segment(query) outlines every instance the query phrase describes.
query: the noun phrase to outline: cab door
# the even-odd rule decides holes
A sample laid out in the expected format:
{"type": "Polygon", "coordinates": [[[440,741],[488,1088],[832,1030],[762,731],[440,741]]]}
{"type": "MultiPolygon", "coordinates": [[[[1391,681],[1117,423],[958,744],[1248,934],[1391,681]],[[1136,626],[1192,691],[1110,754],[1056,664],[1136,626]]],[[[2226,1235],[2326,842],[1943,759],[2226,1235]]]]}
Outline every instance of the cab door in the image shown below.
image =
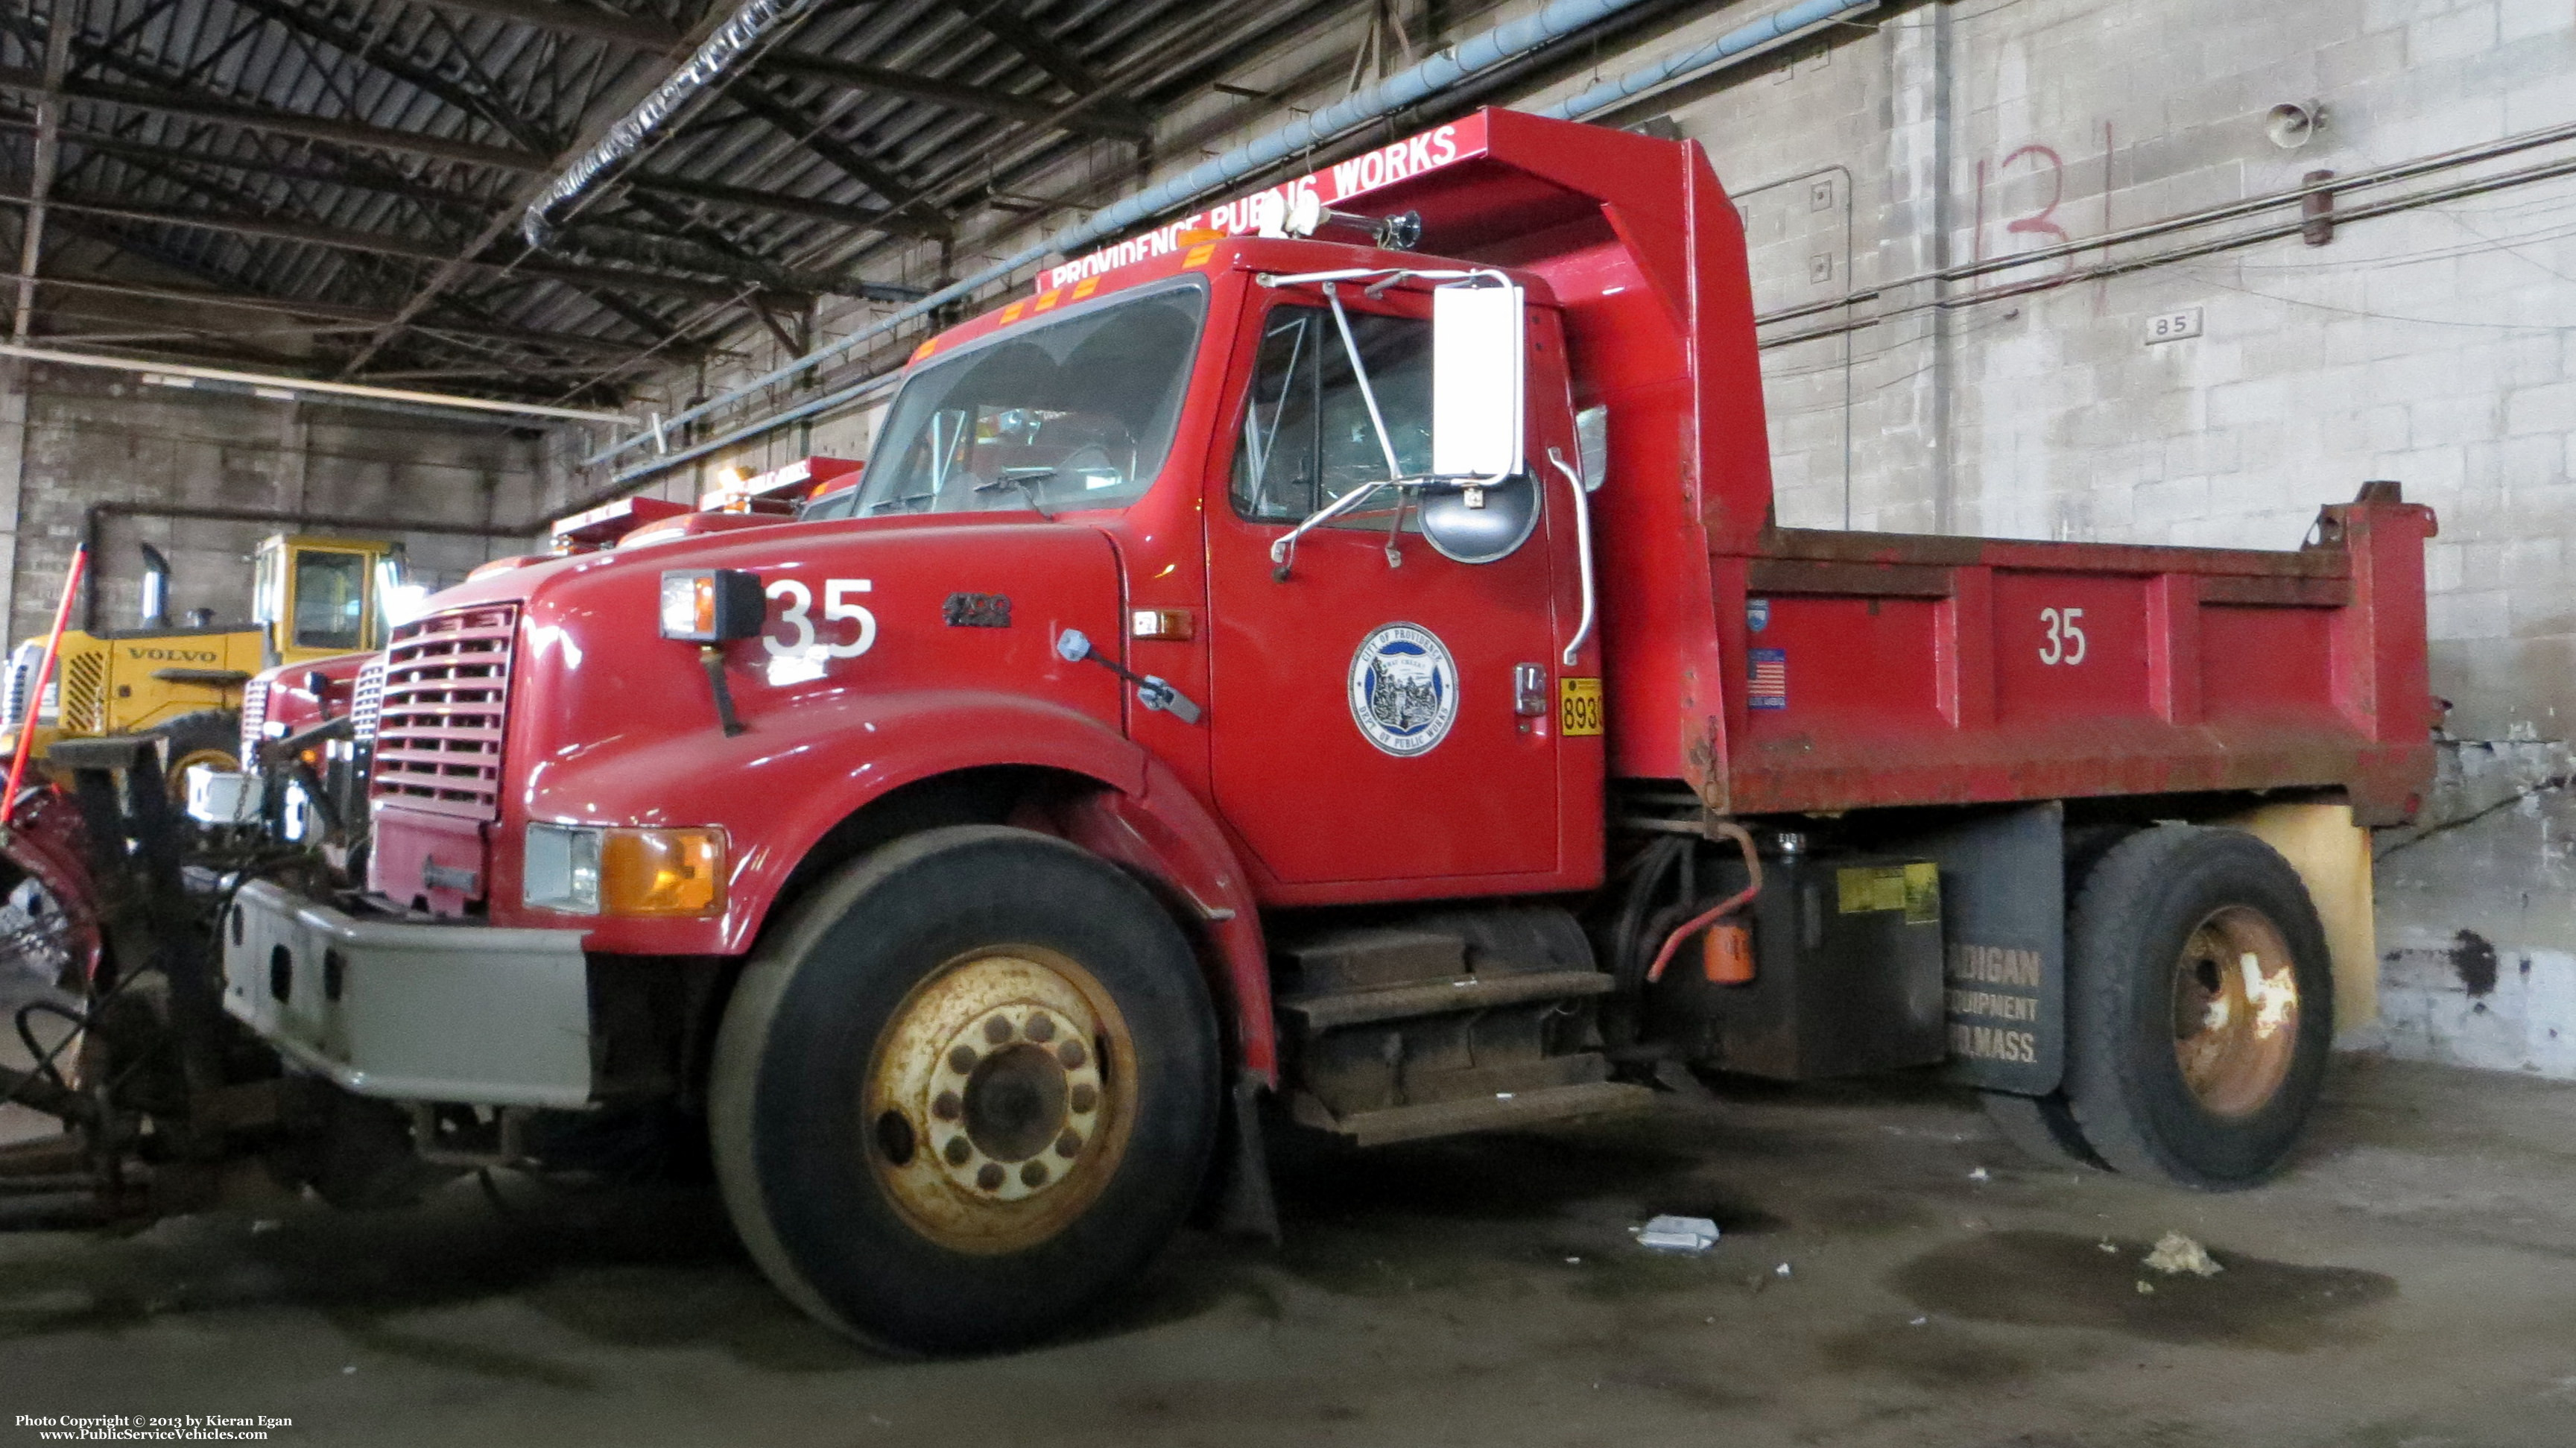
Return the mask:
{"type": "MultiPolygon", "coordinates": [[[[1453,880],[1470,893],[1476,878],[1552,872],[1559,867],[1559,783],[1552,707],[1560,650],[1544,531],[1503,561],[1468,566],[1437,554],[1387,489],[1335,524],[1306,533],[1280,579],[1270,548],[1298,522],[1353,489],[1388,476],[1385,453],[1332,314],[1311,295],[1286,294],[1247,320],[1245,395],[1207,501],[1214,795],[1225,819],[1271,878],[1273,898],[1294,901],[1363,896],[1382,882],[1453,880]]],[[[1405,473],[1422,473],[1429,463],[1431,330],[1427,297],[1398,291],[1373,302],[1351,290],[1343,301],[1382,416],[1405,473]]]]}

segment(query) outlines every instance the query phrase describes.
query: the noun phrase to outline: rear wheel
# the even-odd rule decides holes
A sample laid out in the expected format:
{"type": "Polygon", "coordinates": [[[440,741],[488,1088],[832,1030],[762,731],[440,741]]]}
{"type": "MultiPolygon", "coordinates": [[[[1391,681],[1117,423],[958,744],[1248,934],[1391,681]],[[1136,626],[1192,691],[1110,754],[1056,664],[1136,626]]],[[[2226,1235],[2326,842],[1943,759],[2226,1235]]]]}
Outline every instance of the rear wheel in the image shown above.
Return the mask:
{"type": "Polygon", "coordinates": [[[164,773],[172,801],[184,808],[190,773],[200,768],[228,772],[240,770],[240,723],[237,714],[222,710],[199,710],[173,717],[143,732],[164,741],[164,773]]]}
{"type": "Polygon", "coordinates": [[[976,1350],[1026,1342],[1052,1331],[1135,1276],[1181,1223],[1204,1177],[1218,1122],[1215,1019],[1190,945],[1156,901],[1123,873],[1059,839],[1011,828],[971,826],[934,830],[896,842],[846,868],[795,909],[745,969],[718,1036],[711,1094],[713,1151],[729,1212],[757,1262],[785,1293],[820,1320],[875,1343],[922,1351],[976,1350]]]}
{"type": "Polygon", "coordinates": [[[2330,957],[2313,907],[2296,872],[2269,845],[2236,830],[2169,825],[2139,832],[2112,848],[2084,878],[2071,918],[2067,1101],[2085,1144],[2115,1169],[2211,1190],[2249,1186],[2276,1171],[2294,1144],[2319,1094],[2330,1051],[2333,1007],[2330,957]]]}

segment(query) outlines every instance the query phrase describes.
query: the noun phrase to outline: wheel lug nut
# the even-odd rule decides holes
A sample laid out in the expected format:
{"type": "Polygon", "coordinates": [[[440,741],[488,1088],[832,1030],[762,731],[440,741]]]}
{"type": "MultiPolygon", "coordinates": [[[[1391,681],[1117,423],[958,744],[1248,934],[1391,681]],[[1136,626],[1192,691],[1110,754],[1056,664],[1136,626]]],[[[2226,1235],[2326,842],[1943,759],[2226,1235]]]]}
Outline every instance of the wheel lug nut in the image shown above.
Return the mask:
{"type": "Polygon", "coordinates": [[[1077,1069],[1083,1065],[1087,1057],[1087,1053],[1079,1041],[1067,1040],[1058,1047],[1056,1053],[1058,1059],[1066,1069],[1077,1069]]]}
{"type": "Polygon", "coordinates": [[[1076,1156],[1082,1148],[1083,1140],[1078,1133],[1068,1130],[1059,1137],[1055,1149],[1059,1156],[1070,1159],[1076,1156]]]}
{"type": "Polygon", "coordinates": [[[972,1156],[972,1146],[964,1136],[960,1135],[949,1139],[944,1148],[944,1156],[951,1166],[963,1166],[972,1156]]]}
{"type": "Polygon", "coordinates": [[[956,1092],[942,1092],[932,1104],[931,1111],[935,1118],[944,1121],[955,1121],[962,1115],[962,1100],[956,1092]]]}
{"type": "Polygon", "coordinates": [[[1055,1024],[1050,1017],[1042,1013],[1032,1014],[1023,1029],[1027,1038],[1034,1042],[1044,1043],[1052,1039],[1055,1032],[1055,1024]]]}
{"type": "Polygon", "coordinates": [[[1044,1184],[1048,1177],[1048,1169],[1041,1161],[1031,1160],[1023,1165],[1020,1172],[1020,1178],[1023,1184],[1029,1187],[1036,1187],[1044,1184]]]}
{"type": "Polygon", "coordinates": [[[1094,1110],[1098,1102],[1098,1093],[1096,1088],[1088,1083],[1081,1083],[1072,1087],[1068,1096],[1068,1105],[1073,1112],[1086,1114],[1094,1110]]]}
{"type": "Polygon", "coordinates": [[[947,1058],[947,1064],[952,1071],[958,1074],[965,1074],[972,1070],[979,1058],[977,1053],[969,1046],[961,1044],[952,1049],[947,1058]]]}
{"type": "Polygon", "coordinates": [[[983,1030],[983,1035],[988,1043],[998,1045],[1010,1040],[1015,1030],[1008,1018],[1000,1016],[994,1016],[986,1021],[983,1030]]]}
{"type": "Polygon", "coordinates": [[[987,1162],[979,1171],[977,1178],[977,1185],[987,1191],[995,1191],[1003,1186],[1005,1179],[1005,1171],[999,1164],[987,1162]]]}

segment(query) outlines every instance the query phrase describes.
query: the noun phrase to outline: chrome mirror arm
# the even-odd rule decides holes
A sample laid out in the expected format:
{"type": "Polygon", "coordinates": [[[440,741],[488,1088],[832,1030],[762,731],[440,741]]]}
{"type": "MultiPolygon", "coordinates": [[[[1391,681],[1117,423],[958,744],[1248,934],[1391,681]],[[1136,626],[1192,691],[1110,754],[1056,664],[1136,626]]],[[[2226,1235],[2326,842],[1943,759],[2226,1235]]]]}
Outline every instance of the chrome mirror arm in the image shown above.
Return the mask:
{"type": "Polygon", "coordinates": [[[1297,541],[1305,534],[1352,510],[1380,490],[1406,486],[1402,482],[1391,480],[1368,483],[1355,487],[1298,524],[1271,544],[1269,552],[1274,566],[1274,579],[1285,581],[1297,541]]]}
{"type": "Polygon", "coordinates": [[[1403,473],[1384,420],[1367,369],[1358,349],[1335,283],[1325,282],[1322,288],[1332,312],[1358,387],[1382,450],[1391,480],[1401,478],[1403,473]]]}

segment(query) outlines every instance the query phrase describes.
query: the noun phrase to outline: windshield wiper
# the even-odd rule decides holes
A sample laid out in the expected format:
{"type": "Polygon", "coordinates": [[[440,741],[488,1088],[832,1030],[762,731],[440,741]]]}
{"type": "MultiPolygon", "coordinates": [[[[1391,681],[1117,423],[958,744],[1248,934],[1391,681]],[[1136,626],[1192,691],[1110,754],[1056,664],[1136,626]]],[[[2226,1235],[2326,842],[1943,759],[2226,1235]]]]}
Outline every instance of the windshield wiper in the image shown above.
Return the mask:
{"type": "Polygon", "coordinates": [[[972,492],[991,492],[1005,486],[1014,487],[1042,518],[1052,522],[1054,516],[1044,505],[1031,485],[1032,479],[1053,477],[1062,470],[1054,465],[1031,465],[1000,469],[995,480],[973,484],[972,492]]]}
{"type": "Polygon", "coordinates": [[[925,503],[935,500],[936,494],[935,491],[909,495],[900,495],[880,500],[869,505],[869,512],[873,514],[901,505],[925,503]]]}

